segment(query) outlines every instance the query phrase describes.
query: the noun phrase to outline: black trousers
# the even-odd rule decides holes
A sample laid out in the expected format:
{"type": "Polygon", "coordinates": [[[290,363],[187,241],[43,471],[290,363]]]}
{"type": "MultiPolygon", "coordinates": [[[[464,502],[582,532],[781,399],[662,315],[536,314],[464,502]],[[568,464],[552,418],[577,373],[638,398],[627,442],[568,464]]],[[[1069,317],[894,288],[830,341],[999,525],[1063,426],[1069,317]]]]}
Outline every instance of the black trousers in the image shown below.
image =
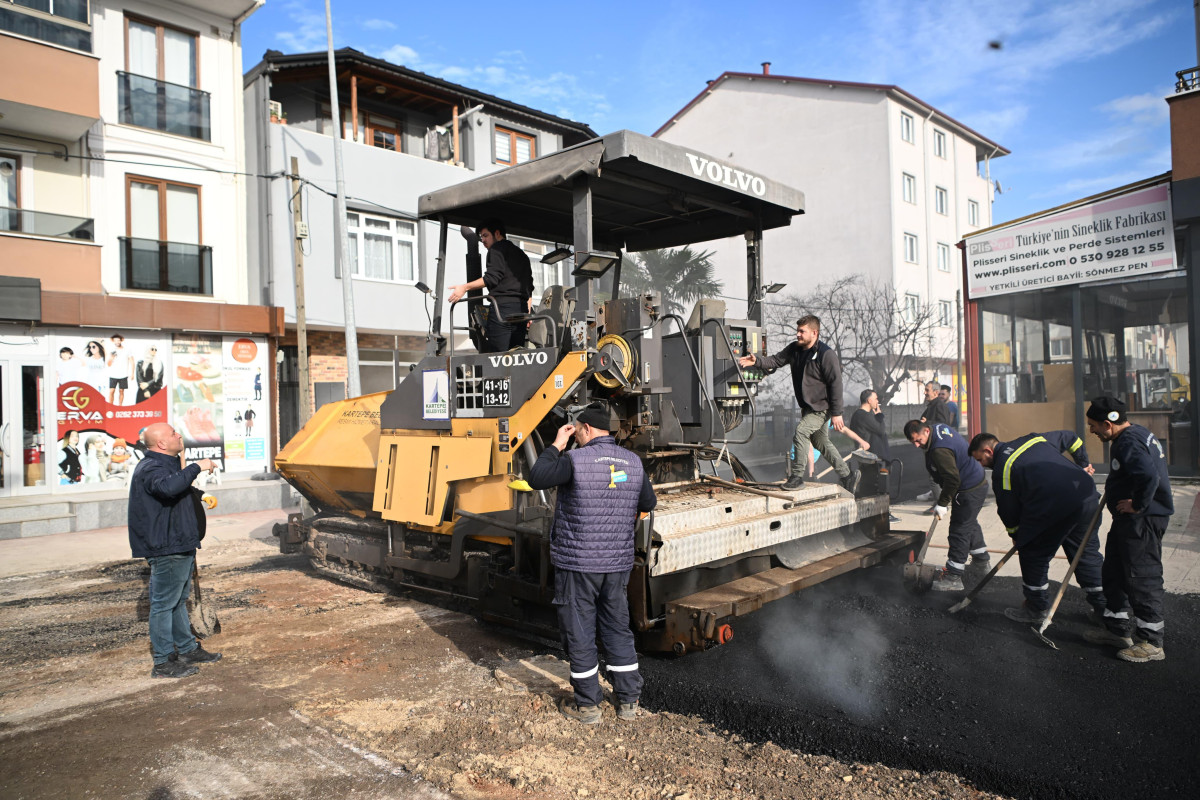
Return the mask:
{"type": "MultiPolygon", "coordinates": [[[[1027,607],[1037,611],[1049,610],[1049,583],[1048,574],[1050,561],[1060,546],[1068,559],[1073,559],[1097,509],[1099,499],[1093,495],[1075,512],[1029,532],[1024,522],[1018,536],[1023,540],[1028,536],[1029,540],[1020,546],[1018,553],[1022,573],[1023,589],[1027,607]]],[[[1097,536],[1092,534],[1075,570],[1075,579],[1087,594],[1088,602],[1102,611],[1106,605],[1102,587],[1102,559],[1097,536]]]]}
{"type": "Polygon", "coordinates": [[[506,319],[512,316],[525,314],[527,310],[526,306],[519,298],[497,298],[488,310],[486,330],[485,352],[505,352],[513,348],[524,345],[526,338],[527,323],[522,321],[514,324],[502,323],[497,320],[501,316],[506,319]],[[499,314],[495,312],[499,309],[499,314]]]}
{"type": "Polygon", "coordinates": [[[951,502],[950,520],[947,534],[949,547],[947,561],[947,567],[951,572],[960,573],[964,570],[969,555],[985,555],[987,551],[981,526],[976,519],[987,497],[988,485],[985,479],[975,487],[957,492],[951,502]]]}
{"type": "Polygon", "coordinates": [[[1162,540],[1169,517],[1122,514],[1117,514],[1109,531],[1105,549],[1102,577],[1107,606],[1104,615],[1106,626],[1112,632],[1161,646],[1163,641],[1164,620],[1162,615],[1164,598],[1162,555],[1162,540]]]}
{"type": "Polygon", "coordinates": [[[608,672],[618,704],[637,702],[644,682],[639,672],[633,634],[630,626],[627,593],[629,573],[587,573],[555,570],[555,602],[563,646],[570,662],[570,680],[578,706],[598,706],[603,699],[598,679],[599,661],[597,632],[604,647],[608,672]]]}

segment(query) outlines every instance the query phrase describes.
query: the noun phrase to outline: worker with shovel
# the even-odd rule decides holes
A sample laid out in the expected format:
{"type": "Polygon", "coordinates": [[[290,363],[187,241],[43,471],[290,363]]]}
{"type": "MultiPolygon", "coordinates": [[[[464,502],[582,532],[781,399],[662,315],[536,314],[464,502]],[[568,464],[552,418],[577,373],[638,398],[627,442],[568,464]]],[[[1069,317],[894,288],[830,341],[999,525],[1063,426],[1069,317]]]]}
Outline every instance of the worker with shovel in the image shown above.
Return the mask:
{"type": "Polygon", "coordinates": [[[1118,658],[1136,663],[1165,659],[1164,648],[1162,538],[1174,509],[1164,450],[1155,436],[1147,429],[1128,420],[1125,403],[1109,396],[1093,399],[1086,413],[1089,431],[1102,441],[1110,443],[1110,469],[1106,484],[1106,505],[1113,519],[1106,541],[1102,578],[1107,605],[1103,618],[1105,628],[1087,630],[1084,635],[1089,642],[1119,647],[1118,658]]]}
{"type": "Polygon", "coordinates": [[[197,508],[192,483],[202,471],[213,471],[217,464],[207,458],[183,467],[179,455],[184,449],[183,437],[168,423],[156,423],[147,427],[142,435],[145,456],[136,467],[130,485],[127,520],[129,540],[133,557],[146,558],[151,567],[149,628],[154,665],[150,676],[157,678],[181,678],[197,673],[196,664],[216,662],[222,655],[204,650],[193,636],[186,603],[191,587],[196,551],[200,544],[203,509],[197,508]]]}
{"type": "Polygon", "coordinates": [[[1061,545],[1069,560],[1073,558],[1086,538],[1086,544],[1075,571],[1075,577],[1098,616],[1103,614],[1106,604],[1101,582],[1102,556],[1090,525],[1097,510],[1099,498],[1083,441],[1072,431],[1056,431],[1040,434],[1034,433],[1003,443],[990,433],[980,433],[971,440],[969,454],[984,467],[992,469],[992,484],[997,504],[997,511],[1018,551],[1025,599],[1022,607],[1004,609],[1008,619],[1037,626],[1046,618],[1050,606],[1048,573],[1050,561],[1061,545]]]}
{"type": "Polygon", "coordinates": [[[987,496],[987,483],[983,467],[969,456],[967,441],[945,423],[930,424],[921,420],[912,420],[905,424],[904,434],[913,445],[924,450],[927,471],[940,488],[933,512],[938,520],[950,516],[948,535],[949,551],[945,568],[934,577],[930,588],[935,591],[964,591],[963,575],[969,571],[972,578],[982,577],[990,568],[990,559],[977,516],[987,496]]]}

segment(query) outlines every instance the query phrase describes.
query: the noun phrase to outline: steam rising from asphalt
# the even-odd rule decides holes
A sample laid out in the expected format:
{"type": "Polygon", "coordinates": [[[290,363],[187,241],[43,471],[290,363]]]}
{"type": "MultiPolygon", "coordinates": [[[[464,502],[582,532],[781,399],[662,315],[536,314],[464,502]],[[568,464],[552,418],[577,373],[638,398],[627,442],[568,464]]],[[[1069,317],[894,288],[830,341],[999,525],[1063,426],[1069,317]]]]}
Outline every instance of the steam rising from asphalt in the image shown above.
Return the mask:
{"type": "Polygon", "coordinates": [[[857,722],[868,722],[877,717],[883,706],[880,695],[883,657],[888,648],[888,641],[877,623],[842,613],[828,605],[818,593],[812,592],[794,602],[776,603],[761,612],[772,616],[764,629],[772,631],[771,641],[765,647],[767,664],[772,670],[774,679],[783,682],[780,694],[823,702],[843,712],[857,722]]]}

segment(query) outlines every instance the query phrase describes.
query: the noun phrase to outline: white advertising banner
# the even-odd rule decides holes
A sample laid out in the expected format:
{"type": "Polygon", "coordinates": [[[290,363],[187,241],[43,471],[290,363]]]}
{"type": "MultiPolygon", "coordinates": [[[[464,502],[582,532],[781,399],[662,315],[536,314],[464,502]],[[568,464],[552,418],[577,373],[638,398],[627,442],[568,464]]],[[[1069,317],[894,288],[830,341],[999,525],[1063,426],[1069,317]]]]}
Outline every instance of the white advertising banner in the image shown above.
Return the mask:
{"type": "Polygon", "coordinates": [[[1165,183],[1097,201],[967,238],[967,287],[969,299],[1176,270],[1169,183],[1165,183]]]}

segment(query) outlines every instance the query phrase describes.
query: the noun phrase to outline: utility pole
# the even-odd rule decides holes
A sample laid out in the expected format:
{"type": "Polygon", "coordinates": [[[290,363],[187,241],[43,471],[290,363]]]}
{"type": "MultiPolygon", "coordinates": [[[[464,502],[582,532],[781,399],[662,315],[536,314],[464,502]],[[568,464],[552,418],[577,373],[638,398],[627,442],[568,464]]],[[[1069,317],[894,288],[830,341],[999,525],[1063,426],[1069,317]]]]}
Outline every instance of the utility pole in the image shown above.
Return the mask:
{"type": "Polygon", "coordinates": [[[309,371],[304,283],[304,264],[303,241],[299,234],[302,221],[301,198],[300,194],[302,186],[298,171],[298,159],[294,156],[290,159],[291,177],[291,198],[293,213],[295,295],[300,393],[299,423],[301,427],[311,418],[311,389],[309,371]]]}
{"type": "Polygon", "coordinates": [[[956,290],[956,327],[957,349],[957,358],[955,388],[955,393],[960,412],[963,406],[963,396],[965,377],[963,357],[963,328],[964,322],[961,290],[956,290]]]}
{"type": "Polygon", "coordinates": [[[356,327],[352,276],[348,272],[348,255],[345,186],[342,150],[342,140],[344,133],[340,120],[340,111],[333,40],[330,0],[325,0],[325,7],[327,30],[327,49],[331,110],[335,132],[333,142],[336,189],[334,226],[336,242],[336,266],[342,282],[348,385],[348,396],[353,397],[361,396],[360,370],[356,327]]]}

